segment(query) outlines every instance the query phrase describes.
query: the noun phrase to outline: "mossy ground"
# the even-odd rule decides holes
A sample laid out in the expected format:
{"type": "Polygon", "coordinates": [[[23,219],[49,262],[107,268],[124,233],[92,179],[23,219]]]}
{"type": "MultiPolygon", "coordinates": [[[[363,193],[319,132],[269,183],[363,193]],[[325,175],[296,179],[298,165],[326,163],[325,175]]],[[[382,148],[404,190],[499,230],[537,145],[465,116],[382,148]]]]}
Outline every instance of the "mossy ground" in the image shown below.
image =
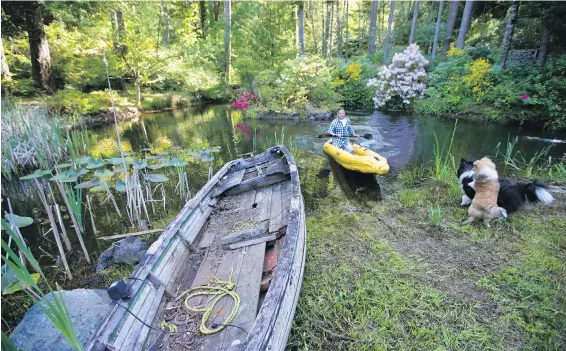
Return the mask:
{"type": "Polygon", "coordinates": [[[348,350],[517,350],[558,350],[566,347],[566,195],[555,194],[557,201],[551,206],[533,206],[510,216],[508,221],[495,223],[489,229],[478,223],[472,226],[463,224],[467,217],[467,210],[458,206],[461,195],[456,182],[443,182],[429,178],[422,170],[401,173],[382,202],[362,205],[346,200],[338,187],[332,185],[327,197],[307,217],[307,258],[303,284],[291,335],[288,342],[289,349],[348,350]]]}

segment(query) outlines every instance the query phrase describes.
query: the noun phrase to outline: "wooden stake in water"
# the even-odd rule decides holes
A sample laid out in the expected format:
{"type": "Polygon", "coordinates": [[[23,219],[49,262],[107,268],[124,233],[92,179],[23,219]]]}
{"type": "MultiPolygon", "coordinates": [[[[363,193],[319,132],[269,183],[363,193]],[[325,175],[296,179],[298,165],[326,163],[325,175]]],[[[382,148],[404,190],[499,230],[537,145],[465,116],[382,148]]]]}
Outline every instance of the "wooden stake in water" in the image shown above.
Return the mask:
{"type": "Polygon", "coordinates": [[[90,197],[87,193],[86,197],[88,208],[90,216],[93,229],[93,230],[95,234],[98,234],[98,232],[95,225],[94,215],[93,215],[91,207],[90,197]]]}
{"type": "Polygon", "coordinates": [[[60,181],[56,181],[57,186],[58,186],[63,198],[68,210],[68,213],[71,218],[72,221],[82,249],[86,259],[89,264],[91,263],[90,257],[83,240],[79,225],[78,224],[75,217],[69,202],[67,198],[64,194],[65,194],[65,191],[61,182],[60,181]]]}
{"type": "Polygon", "coordinates": [[[72,275],[68,264],[66,258],[61,241],[60,237],[55,220],[53,215],[51,206],[49,206],[48,202],[42,187],[36,177],[35,181],[39,192],[40,199],[45,209],[48,216],[57,246],[59,250],[61,258],[63,262],[68,278],[72,281],[72,275]]]}
{"type": "Polygon", "coordinates": [[[56,204],[52,206],[54,206],[61,229],[62,237],[64,242],[67,249],[67,251],[71,251],[72,249],[70,241],[67,235],[63,220],[62,219],[60,209],[58,204],[56,204]]]}

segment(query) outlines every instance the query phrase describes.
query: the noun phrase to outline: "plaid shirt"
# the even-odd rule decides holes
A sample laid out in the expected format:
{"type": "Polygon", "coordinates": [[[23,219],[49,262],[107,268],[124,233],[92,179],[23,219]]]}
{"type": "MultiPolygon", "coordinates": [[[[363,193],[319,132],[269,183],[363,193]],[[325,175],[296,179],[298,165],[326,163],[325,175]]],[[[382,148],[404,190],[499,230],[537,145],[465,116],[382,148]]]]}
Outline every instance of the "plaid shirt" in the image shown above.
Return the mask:
{"type": "Polygon", "coordinates": [[[350,142],[348,137],[353,135],[354,133],[350,125],[350,120],[347,118],[345,118],[347,124],[343,125],[342,122],[337,118],[332,121],[327,133],[333,133],[342,136],[340,137],[332,137],[332,144],[338,147],[343,148],[350,142]]]}

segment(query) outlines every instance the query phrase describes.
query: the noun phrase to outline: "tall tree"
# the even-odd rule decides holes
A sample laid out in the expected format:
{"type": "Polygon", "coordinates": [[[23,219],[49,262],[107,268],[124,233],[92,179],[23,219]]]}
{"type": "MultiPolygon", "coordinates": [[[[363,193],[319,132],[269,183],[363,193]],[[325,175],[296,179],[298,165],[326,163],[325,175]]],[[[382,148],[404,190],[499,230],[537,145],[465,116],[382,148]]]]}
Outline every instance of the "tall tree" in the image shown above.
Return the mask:
{"type": "Polygon", "coordinates": [[[348,24],[349,16],[349,1],[347,0],[345,0],[346,11],[345,14],[345,61],[349,60],[348,59],[348,54],[349,36],[349,22],[348,24]]]}
{"type": "Polygon", "coordinates": [[[391,37],[391,32],[394,15],[395,4],[395,0],[391,0],[390,4],[390,8],[388,22],[388,26],[384,51],[383,64],[386,64],[389,54],[390,45],[391,37]]]}
{"type": "Polygon", "coordinates": [[[459,8],[459,0],[453,0],[450,7],[448,19],[446,27],[445,39],[444,40],[442,54],[441,56],[443,57],[447,54],[445,53],[450,49],[450,45],[452,41],[452,37],[457,17],[459,8]]]}
{"type": "Polygon", "coordinates": [[[117,9],[111,12],[111,20],[113,31],[114,48],[117,50],[121,49],[123,44],[125,27],[123,17],[123,12],[119,9],[117,9]]]}
{"type": "Polygon", "coordinates": [[[206,11],[206,3],[204,0],[200,0],[199,3],[200,26],[201,32],[201,37],[204,41],[206,38],[206,30],[207,32],[206,23],[207,16],[206,11]]]}
{"type": "Polygon", "coordinates": [[[3,46],[3,42],[0,36],[0,50],[1,58],[0,62],[1,74],[1,79],[11,80],[11,75],[8,64],[6,58],[3,46]]]}
{"type": "Polygon", "coordinates": [[[333,24],[334,8],[334,0],[332,0],[331,3],[330,19],[329,21],[330,25],[329,38],[329,48],[328,57],[328,61],[329,63],[332,58],[333,42],[333,27],[332,22],[333,24]]]}
{"type": "Polygon", "coordinates": [[[212,1],[213,11],[213,17],[215,22],[218,22],[220,10],[221,1],[212,1]]]}
{"type": "Polygon", "coordinates": [[[323,36],[322,49],[322,55],[325,59],[327,54],[328,40],[329,26],[330,20],[329,22],[330,15],[329,10],[330,10],[328,1],[326,1],[326,14],[323,19],[324,32],[323,36]]]}
{"type": "Polygon", "coordinates": [[[166,47],[168,46],[170,41],[169,24],[169,16],[167,7],[166,0],[161,0],[162,21],[163,29],[163,43],[166,47]]]}
{"type": "Polygon", "coordinates": [[[544,29],[540,44],[540,45],[537,58],[537,65],[540,67],[544,67],[548,54],[548,48],[551,34],[550,34],[549,30],[545,29],[544,29]]]}
{"type": "Polygon", "coordinates": [[[416,26],[418,17],[419,5],[419,0],[415,0],[414,3],[414,7],[412,20],[410,36],[409,41],[409,45],[413,43],[415,38],[416,26]]]}
{"type": "Polygon", "coordinates": [[[469,27],[471,19],[473,4],[474,4],[473,0],[466,0],[464,10],[461,23],[457,41],[455,46],[460,49],[464,47],[466,37],[469,27]]]}
{"type": "Polygon", "coordinates": [[[513,35],[514,29],[517,19],[519,3],[518,1],[514,1],[510,6],[508,18],[501,47],[501,52],[500,63],[499,67],[502,69],[505,67],[513,35]]]}
{"type": "Polygon", "coordinates": [[[231,0],[225,0],[224,5],[224,53],[225,57],[224,60],[224,79],[226,83],[230,84],[231,82],[230,74],[231,58],[231,0]]]}
{"type": "Polygon", "coordinates": [[[309,11],[311,19],[311,28],[313,37],[313,41],[314,53],[316,54],[318,51],[318,44],[316,32],[316,28],[314,19],[315,15],[314,11],[313,0],[310,0],[309,5],[309,11]]]}
{"type": "Polygon", "coordinates": [[[342,30],[341,25],[342,25],[341,21],[340,2],[342,0],[339,0],[335,3],[337,4],[336,15],[336,23],[337,29],[336,27],[337,43],[337,57],[338,59],[342,59],[342,30]]]}
{"type": "Polygon", "coordinates": [[[436,55],[438,44],[439,35],[442,19],[442,13],[444,4],[444,0],[440,0],[437,18],[435,30],[434,40],[432,50],[432,57],[435,57],[436,55]]]}
{"type": "Polygon", "coordinates": [[[30,47],[32,70],[33,77],[41,91],[48,93],[53,93],[55,89],[53,81],[51,60],[50,51],[44,28],[43,19],[43,6],[37,2],[29,2],[26,17],[26,23],[30,47]]]}
{"type": "Polygon", "coordinates": [[[368,55],[371,56],[375,53],[376,29],[377,29],[377,20],[378,6],[379,4],[378,0],[372,0],[372,5],[371,9],[370,22],[368,40],[368,55]]]}
{"type": "Polygon", "coordinates": [[[298,34],[299,54],[303,56],[305,52],[304,47],[304,4],[303,0],[298,2],[298,7],[297,11],[298,15],[298,34]]]}

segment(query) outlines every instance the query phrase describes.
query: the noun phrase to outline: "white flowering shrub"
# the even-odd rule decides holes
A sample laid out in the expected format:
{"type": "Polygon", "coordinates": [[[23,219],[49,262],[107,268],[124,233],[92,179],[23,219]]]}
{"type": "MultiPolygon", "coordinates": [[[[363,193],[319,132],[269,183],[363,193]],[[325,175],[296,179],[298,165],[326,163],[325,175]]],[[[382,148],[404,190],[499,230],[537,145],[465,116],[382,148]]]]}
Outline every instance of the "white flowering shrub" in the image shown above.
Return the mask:
{"type": "Polygon", "coordinates": [[[428,62],[419,51],[419,45],[412,44],[401,53],[397,53],[393,56],[392,63],[388,66],[384,66],[379,73],[379,78],[368,79],[368,86],[377,88],[373,101],[376,107],[382,107],[389,103],[402,102],[402,104],[409,105],[416,98],[421,98],[426,88],[424,81],[426,74],[424,67],[428,62]]]}

